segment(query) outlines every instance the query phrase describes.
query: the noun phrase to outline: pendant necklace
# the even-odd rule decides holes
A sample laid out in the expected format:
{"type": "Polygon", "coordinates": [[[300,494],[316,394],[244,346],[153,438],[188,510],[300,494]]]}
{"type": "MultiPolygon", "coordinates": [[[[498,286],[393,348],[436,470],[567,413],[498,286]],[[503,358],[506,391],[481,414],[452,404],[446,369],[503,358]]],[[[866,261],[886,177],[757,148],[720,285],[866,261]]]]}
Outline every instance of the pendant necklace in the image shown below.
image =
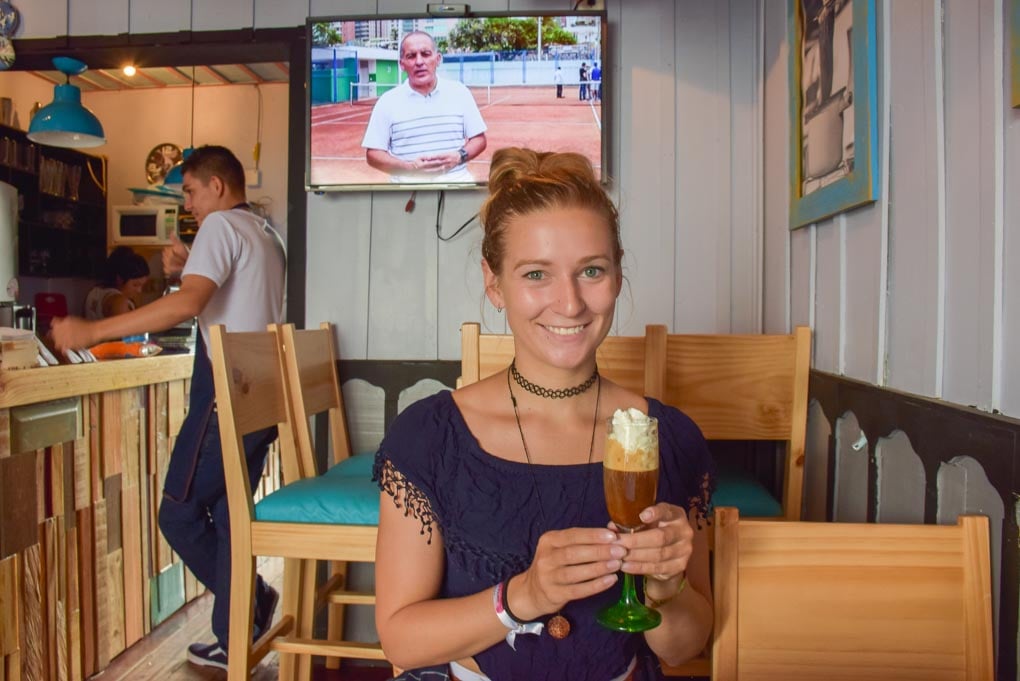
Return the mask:
{"type": "MultiPolygon", "coordinates": [[[[528,381],[518,371],[513,360],[507,373],[507,386],[528,467],[543,523],[547,527],[549,526],[537,480],[521,423],[517,402],[510,381],[511,375],[517,384],[529,392],[544,397],[556,399],[583,394],[597,381],[597,389],[591,437],[587,459],[588,468],[579,506],[578,519],[583,511],[591,476],[590,465],[592,460],[601,394],[601,378],[596,365],[594,372],[584,383],[572,388],[552,390],[541,387],[528,381]]],[[[546,629],[554,639],[564,639],[570,634],[570,622],[558,611],[549,619],[546,629]]]]}

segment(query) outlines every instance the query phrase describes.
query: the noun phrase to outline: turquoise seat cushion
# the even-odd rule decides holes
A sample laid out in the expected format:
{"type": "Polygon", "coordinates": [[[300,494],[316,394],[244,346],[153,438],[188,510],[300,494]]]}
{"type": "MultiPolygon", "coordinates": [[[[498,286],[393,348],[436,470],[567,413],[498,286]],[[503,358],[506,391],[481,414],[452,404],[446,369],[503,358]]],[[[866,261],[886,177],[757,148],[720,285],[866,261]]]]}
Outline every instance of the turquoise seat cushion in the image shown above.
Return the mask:
{"type": "Polygon", "coordinates": [[[350,458],[333,467],[324,475],[296,481],[270,494],[255,505],[255,516],[258,521],[326,524],[378,525],[380,489],[371,479],[373,454],[362,454],[350,458]]]}
{"type": "Polygon", "coordinates": [[[745,472],[731,469],[721,469],[718,473],[716,481],[716,488],[712,498],[713,507],[736,507],[739,511],[741,517],[774,517],[783,515],[782,505],[769,492],[766,487],[745,472]]]}
{"type": "Polygon", "coordinates": [[[367,452],[351,456],[328,469],[325,475],[327,476],[371,478],[375,455],[374,452],[367,452]]]}

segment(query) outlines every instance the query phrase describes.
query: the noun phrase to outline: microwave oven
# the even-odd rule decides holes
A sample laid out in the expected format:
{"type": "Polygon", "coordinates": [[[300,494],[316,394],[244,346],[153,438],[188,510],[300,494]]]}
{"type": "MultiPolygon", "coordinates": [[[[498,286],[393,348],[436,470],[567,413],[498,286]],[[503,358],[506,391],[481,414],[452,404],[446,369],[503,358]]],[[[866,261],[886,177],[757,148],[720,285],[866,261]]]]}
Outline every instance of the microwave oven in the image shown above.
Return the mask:
{"type": "Polygon", "coordinates": [[[143,205],[113,206],[109,234],[109,241],[112,246],[127,245],[166,245],[170,243],[170,236],[177,230],[180,211],[180,206],[167,204],[143,205]]]}

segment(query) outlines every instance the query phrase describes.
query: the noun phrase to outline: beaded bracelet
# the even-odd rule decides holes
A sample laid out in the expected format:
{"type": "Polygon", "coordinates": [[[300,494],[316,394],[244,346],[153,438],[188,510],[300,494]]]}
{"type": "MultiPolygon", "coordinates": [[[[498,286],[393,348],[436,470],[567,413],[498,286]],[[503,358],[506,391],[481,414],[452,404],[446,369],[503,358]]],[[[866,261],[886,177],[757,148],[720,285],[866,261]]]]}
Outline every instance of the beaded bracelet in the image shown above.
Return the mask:
{"type": "Polygon", "coordinates": [[[511,649],[515,650],[515,639],[518,634],[530,634],[539,635],[543,630],[544,626],[543,622],[535,622],[523,623],[518,621],[510,615],[506,605],[506,580],[495,585],[493,591],[493,604],[496,616],[503,625],[509,630],[506,636],[506,640],[511,649]]]}
{"type": "Polygon", "coordinates": [[[671,601],[685,589],[688,581],[686,575],[681,580],[677,588],[673,593],[661,600],[655,599],[648,595],[647,590],[645,592],[645,600],[647,606],[653,609],[657,609],[671,601]]]}

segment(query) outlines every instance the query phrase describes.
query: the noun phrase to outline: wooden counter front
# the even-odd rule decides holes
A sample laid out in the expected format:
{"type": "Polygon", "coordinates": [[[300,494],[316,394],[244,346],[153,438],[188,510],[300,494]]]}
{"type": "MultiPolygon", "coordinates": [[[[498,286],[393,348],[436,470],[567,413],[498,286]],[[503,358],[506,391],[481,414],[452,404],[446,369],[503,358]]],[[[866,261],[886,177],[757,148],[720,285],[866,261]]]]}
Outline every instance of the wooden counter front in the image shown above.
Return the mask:
{"type": "MultiPolygon", "coordinates": [[[[170,355],[86,364],[0,372],[0,681],[79,681],[106,668],[112,658],[137,641],[171,613],[204,590],[173,553],[158,529],[157,512],[169,457],[187,409],[193,355],[170,355]],[[41,403],[69,398],[80,415],[76,438],[17,454],[11,434],[15,420],[41,403]]],[[[264,480],[279,480],[277,459],[272,457],[264,480]]]]}

